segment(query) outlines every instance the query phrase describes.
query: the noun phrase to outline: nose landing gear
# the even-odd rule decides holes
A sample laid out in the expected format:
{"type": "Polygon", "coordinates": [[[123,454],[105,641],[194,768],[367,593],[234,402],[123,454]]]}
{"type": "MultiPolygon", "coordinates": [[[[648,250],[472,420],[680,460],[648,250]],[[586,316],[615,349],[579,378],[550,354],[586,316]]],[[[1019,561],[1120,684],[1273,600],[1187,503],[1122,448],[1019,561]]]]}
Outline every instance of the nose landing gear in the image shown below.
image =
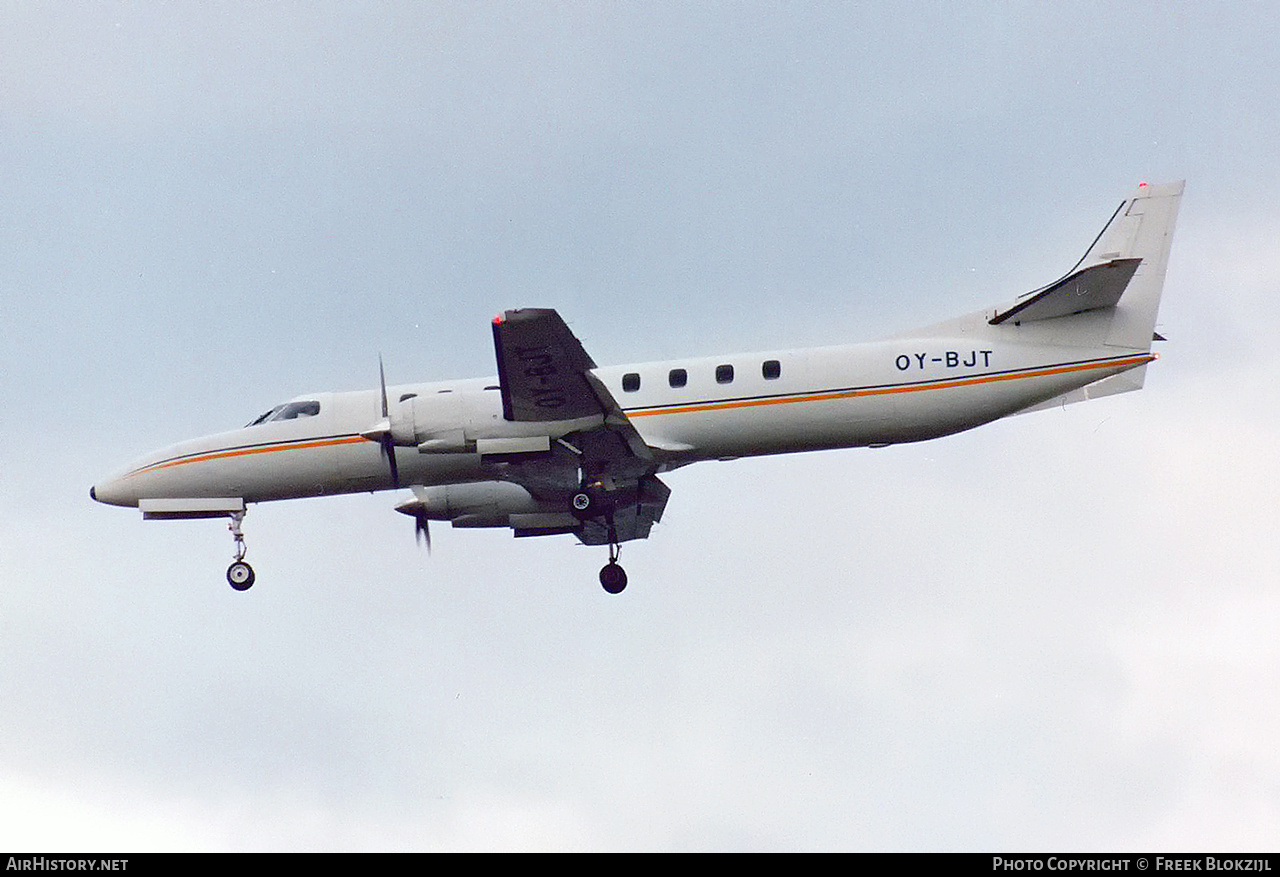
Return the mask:
{"type": "Polygon", "coordinates": [[[245,513],[242,511],[231,514],[231,522],[228,527],[234,538],[236,546],[235,559],[227,569],[226,578],[231,587],[238,591],[244,591],[248,589],[254,584],[256,577],[254,571],[250,565],[243,561],[246,548],[241,526],[245,513]]]}
{"type": "Polygon", "coordinates": [[[228,567],[226,575],[228,581],[232,588],[238,591],[245,591],[254,584],[256,576],[251,566],[245,562],[237,560],[228,567]]]}

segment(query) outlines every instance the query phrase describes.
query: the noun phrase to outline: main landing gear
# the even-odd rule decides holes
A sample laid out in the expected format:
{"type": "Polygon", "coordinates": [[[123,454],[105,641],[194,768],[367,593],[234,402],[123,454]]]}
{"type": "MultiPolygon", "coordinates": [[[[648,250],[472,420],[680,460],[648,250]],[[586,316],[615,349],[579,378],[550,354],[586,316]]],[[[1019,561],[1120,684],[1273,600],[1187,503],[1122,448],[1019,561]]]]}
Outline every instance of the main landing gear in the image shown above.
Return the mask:
{"type": "Polygon", "coordinates": [[[236,545],[235,559],[227,569],[226,578],[231,587],[238,591],[244,591],[248,589],[254,584],[256,576],[251,566],[243,560],[246,548],[241,526],[245,513],[241,511],[231,514],[231,522],[228,528],[233,535],[236,545]]]}
{"type": "Polygon", "coordinates": [[[610,544],[610,561],[600,570],[599,577],[600,583],[609,594],[618,594],[627,586],[627,576],[625,570],[617,561],[620,554],[620,545],[610,544]]]}
{"type": "Polygon", "coordinates": [[[609,562],[600,570],[599,580],[605,591],[611,594],[618,594],[627,586],[627,576],[625,571],[617,561],[620,554],[620,545],[617,538],[613,515],[614,501],[607,496],[600,481],[585,480],[581,490],[573,496],[571,501],[573,513],[584,522],[592,518],[603,518],[608,528],[609,562]]]}

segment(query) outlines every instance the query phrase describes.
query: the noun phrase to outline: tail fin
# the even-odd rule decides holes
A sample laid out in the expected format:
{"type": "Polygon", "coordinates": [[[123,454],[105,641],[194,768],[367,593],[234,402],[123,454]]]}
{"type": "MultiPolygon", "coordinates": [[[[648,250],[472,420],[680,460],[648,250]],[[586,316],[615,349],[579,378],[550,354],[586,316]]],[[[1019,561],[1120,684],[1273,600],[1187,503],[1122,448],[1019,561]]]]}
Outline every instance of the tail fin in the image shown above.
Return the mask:
{"type": "MultiPolygon", "coordinates": [[[[1135,194],[1121,204],[1079,263],[1063,279],[1023,297],[1011,307],[998,312],[989,322],[995,326],[1008,320],[1017,323],[1096,310],[1088,319],[1058,320],[1030,324],[1047,332],[1056,341],[1083,341],[1104,347],[1149,352],[1153,340],[1164,340],[1154,332],[1176,218],[1185,182],[1158,185],[1140,184],[1135,194]],[[1074,298],[1080,305],[1072,309],[1064,303],[1074,298]]],[[[1025,410],[1036,410],[1143,388],[1147,365],[1143,364],[1025,410]]]]}
{"type": "MultiPolygon", "coordinates": [[[[1136,193],[1120,205],[1084,256],[1066,276],[1045,287],[1022,296],[1013,305],[1000,309],[988,322],[993,325],[1010,322],[1016,325],[1097,310],[1109,309],[1105,334],[1095,339],[1106,346],[1147,351],[1151,347],[1173,232],[1184,182],[1155,186],[1140,183],[1136,193]]],[[[1056,329],[1066,329],[1062,324],[1055,324],[1056,329]]]]}
{"type": "Polygon", "coordinates": [[[1112,346],[1149,350],[1152,342],[1178,210],[1185,183],[1180,181],[1157,186],[1140,185],[1138,192],[1129,202],[1122,221],[1111,223],[1116,229],[1112,235],[1104,234],[1097,244],[1097,259],[1126,258],[1142,259],[1116,309],[1106,343],[1112,346]],[[1118,250],[1120,255],[1112,256],[1118,250]]]}
{"type": "MultiPolygon", "coordinates": [[[[1121,203],[1078,263],[1061,279],[1024,295],[999,308],[972,313],[893,337],[897,339],[960,336],[1095,350],[1102,354],[1150,353],[1173,233],[1184,181],[1160,185],[1140,184],[1134,194],[1121,203]]],[[[1140,389],[1145,379],[1145,363],[1026,410],[1140,389]]]]}

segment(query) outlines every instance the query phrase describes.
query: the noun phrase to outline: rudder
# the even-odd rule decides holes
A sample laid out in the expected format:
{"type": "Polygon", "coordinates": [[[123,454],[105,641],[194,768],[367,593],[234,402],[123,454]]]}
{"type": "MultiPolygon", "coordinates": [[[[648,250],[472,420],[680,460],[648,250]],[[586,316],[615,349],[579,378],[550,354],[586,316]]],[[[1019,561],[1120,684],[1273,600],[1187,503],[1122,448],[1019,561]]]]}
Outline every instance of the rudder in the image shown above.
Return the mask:
{"type": "Polygon", "coordinates": [[[1185,181],[1159,185],[1140,184],[1136,193],[1121,208],[1091,248],[1084,261],[1086,266],[1128,259],[1140,259],[1136,270],[1115,307],[1105,342],[1107,346],[1149,351],[1152,342],[1178,210],[1185,181]]]}

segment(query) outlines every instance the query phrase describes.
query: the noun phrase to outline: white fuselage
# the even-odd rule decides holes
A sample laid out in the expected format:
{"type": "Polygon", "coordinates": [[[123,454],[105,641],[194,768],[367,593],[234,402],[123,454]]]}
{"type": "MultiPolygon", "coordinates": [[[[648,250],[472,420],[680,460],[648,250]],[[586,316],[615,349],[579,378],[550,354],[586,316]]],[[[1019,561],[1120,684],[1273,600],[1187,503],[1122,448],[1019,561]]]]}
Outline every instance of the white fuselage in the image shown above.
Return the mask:
{"type": "Polygon", "coordinates": [[[394,508],[414,520],[415,535],[430,546],[429,521],[448,521],[454,527],[509,528],[515,537],[573,534],[582,544],[608,546],[609,558],[598,578],[609,594],[624,590],[628,578],[617,560],[622,543],[648,538],[672,494],[661,473],[698,461],[922,441],[966,430],[1021,411],[1141,389],[1150,353],[1182,185],[1142,185],[1116,208],[1083,257],[1061,278],[999,305],[889,339],[856,345],[708,357],[599,368],[560,314],[549,308],[509,308],[492,320],[496,378],[386,387],[359,392],[306,394],[269,410],[245,428],[180,443],[148,455],[90,488],[92,499],[140,509],[144,520],[228,517],[237,550],[226,579],[238,591],[252,586],[256,573],[244,560],[243,521],[248,503],[406,487],[412,495],[394,508]]]}
{"type": "MultiPolygon", "coordinates": [[[[665,470],[701,460],[920,441],[978,426],[1152,361],[1153,354],[1133,349],[1029,343],[1010,331],[1008,341],[997,336],[913,337],[857,345],[676,360],[594,370],[665,470]]],[[[93,487],[95,500],[135,507],[143,500],[230,497],[252,502],[390,489],[393,483],[381,444],[361,435],[382,418],[380,390],[298,396],[318,403],[318,413],[262,423],[172,445],[148,455],[93,487]]],[[[434,411],[439,434],[458,441],[458,450],[422,452],[410,445],[396,448],[400,484],[426,486],[500,480],[502,465],[486,462],[474,448],[475,440],[549,435],[552,441],[578,426],[504,421],[497,378],[388,387],[390,404],[434,411]]]]}

